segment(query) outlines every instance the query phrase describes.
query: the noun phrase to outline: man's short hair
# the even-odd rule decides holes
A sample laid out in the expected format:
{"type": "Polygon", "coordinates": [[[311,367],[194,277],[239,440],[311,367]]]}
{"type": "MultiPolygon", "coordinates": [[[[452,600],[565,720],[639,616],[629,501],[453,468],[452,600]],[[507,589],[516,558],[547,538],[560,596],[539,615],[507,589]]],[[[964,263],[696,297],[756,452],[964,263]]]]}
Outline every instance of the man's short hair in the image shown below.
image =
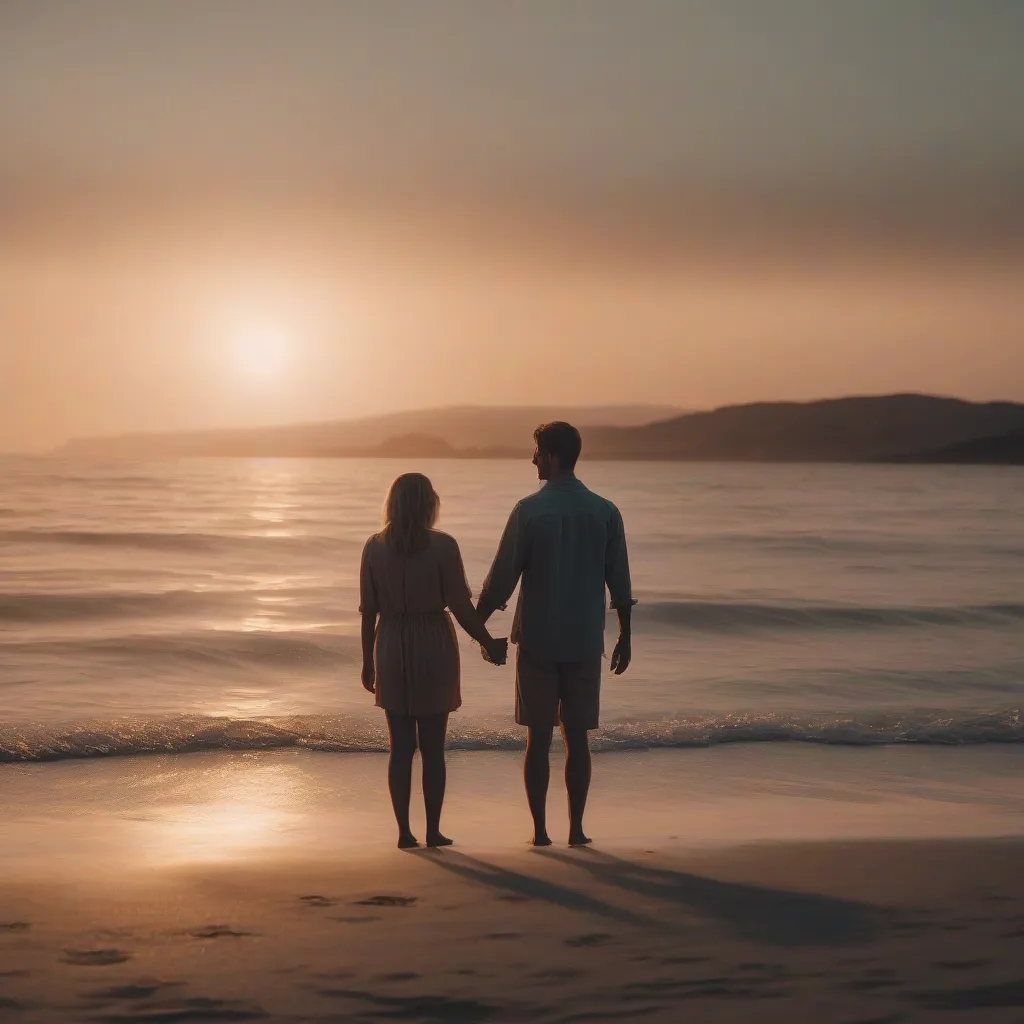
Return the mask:
{"type": "Polygon", "coordinates": [[[574,468],[582,449],[582,439],[579,431],[569,423],[560,421],[540,425],[534,432],[534,440],[539,452],[557,457],[561,469],[570,471],[574,468]]]}

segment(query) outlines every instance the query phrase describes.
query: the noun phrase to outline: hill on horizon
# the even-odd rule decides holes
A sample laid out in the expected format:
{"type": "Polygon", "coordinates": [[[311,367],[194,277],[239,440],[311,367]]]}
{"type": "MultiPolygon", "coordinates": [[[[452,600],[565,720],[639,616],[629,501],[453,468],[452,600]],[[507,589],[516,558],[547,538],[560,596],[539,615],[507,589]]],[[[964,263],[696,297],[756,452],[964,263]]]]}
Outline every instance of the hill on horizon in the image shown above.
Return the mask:
{"type": "MultiPolygon", "coordinates": [[[[916,394],[898,394],[879,396],[856,396],[807,402],[767,402],[725,407],[708,412],[697,412],[636,428],[598,427],[585,432],[585,442],[592,458],[614,459],[644,457],[650,459],[716,461],[835,462],[943,461],[942,452],[960,453],[960,461],[969,461],[970,448],[959,447],[1024,429],[1024,404],[1005,402],[975,403],[959,399],[916,394]]],[[[979,444],[976,449],[991,454],[993,447],[979,444]]]]}
{"type": "Polygon", "coordinates": [[[133,435],[73,441],[60,450],[65,455],[110,458],[158,458],[196,456],[255,457],[346,457],[437,458],[524,457],[532,451],[532,431],[538,423],[553,419],[571,419],[582,429],[585,458],[595,460],[751,461],[758,462],[955,462],[1019,463],[1024,404],[1005,402],[975,403],[953,398],[914,394],[877,396],[857,396],[806,402],[762,402],[683,414],[658,406],[591,407],[580,409],[542,407],[494,408],[468,406],[407,412],[356,420],[257,429],[133,435]]]}
{"type": "MultiPolygon", "coordinates": [[[[426,437],[452,449],[452,455],[463,449],[500,449],[518,453],[532,453],[532,433],[538,424],[555,419],[570,419],[582,428],[600,425],[628,427],[642,425],[679,415],[680,409],[671,406],[635,404],[585,407],[527,406],[491,407],[469,405],[407,411],[343,420],[253,428],[239,428],[152,433],[140,433],[73,439],[56,449],[56,453],[76,457],[121,458],[168,458],[193,456],[314,457],[349,454],[360,449],[390,448],[394,440],[417,437],[421,448],[426,437]]],[[[381,454],[401,454],[390,450],[381,454]]]]}

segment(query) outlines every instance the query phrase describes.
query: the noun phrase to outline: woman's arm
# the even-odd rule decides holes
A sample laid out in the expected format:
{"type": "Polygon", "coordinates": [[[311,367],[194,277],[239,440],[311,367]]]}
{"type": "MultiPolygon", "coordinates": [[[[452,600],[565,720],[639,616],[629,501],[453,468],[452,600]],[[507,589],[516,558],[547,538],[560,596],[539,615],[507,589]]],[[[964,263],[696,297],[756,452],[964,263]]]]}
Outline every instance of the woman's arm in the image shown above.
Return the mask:
{"type": "Polygon", "coordinates": [[[484,619],[474,606],[468,594],[453,599],[449,607],[457,621],[467,634],[484,648],[489,659],[496,664],[503,664],[507,658],[507,640],[494,638],[487,629],[484,619]]]}
{"type": "Polygon", "coordinates": [[[494,639],[486,628],[486,620],[473,605],[471,593],[466,577],[460,550],[453,538],[446,538],[441,567],[443,596],[445,603],[463,629],[486,650],[488,659],[497,664],[504,664],[507,657],[507,641],[494,639]]]}
{"type": "Polygon", "coordinates": [[[453,600],[449,607],[457,621],[470,637],[483,646],[493,643],[494,639],[489,632],[483,618],[473,605],[471,599],[459,597],[453,600]]]}
{"type": "Polygon", "coordinates": [[[361,556],[359,577],[360,587],[361,636],[362,658],[361,683],[371,693],[375,692],[374,647],[379,607],[372,565],[372,554],[375,538],[371,536],[366,543],[361,556]]]}
{"type": "Polygon", "coordinates": [[[361,681],[364,688],[371,692],[375,692],[374,650],[377,620],[378,616],[375,611],[363,611],[361,617],[361,632],[362,660],[361,681]]]}

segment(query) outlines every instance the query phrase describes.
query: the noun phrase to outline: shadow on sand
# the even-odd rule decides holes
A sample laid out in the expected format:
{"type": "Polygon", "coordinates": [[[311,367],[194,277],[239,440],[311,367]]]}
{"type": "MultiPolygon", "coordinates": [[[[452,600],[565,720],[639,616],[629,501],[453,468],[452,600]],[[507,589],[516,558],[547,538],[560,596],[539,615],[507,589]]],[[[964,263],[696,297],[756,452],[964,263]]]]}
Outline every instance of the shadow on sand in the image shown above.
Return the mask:
{"type": "MultiPolygon", "coordinates": [[[[870,905],[823,895],[768,888],[752,884],[728,882],[669,869],[653,867],[591,849],[571,853],[549,850],[539,851],[537,856],[587,873],[599,883],[663,905],[669,904],[725,926],[735,935],[748,941],[779,947],[838,946],[868,942],[877,936],[885,924],[882,912],[870,905]]],[[[580,890],[449,849],[429,854],[428,862],[462,878],[498,891],[627,924],[664,930],[675,927],[669,921],[620,907],[580,890]]]]}
{"type": "Polygon", "coordinates": [[[588,913],[620,923],[650,927],[660,927],[659,921],[616,906],[571,888],[534,876],[512,870],[448,848],[430,853],[424,859],[450,873],[496,890],[533,900],[546,902],[566,909],[588,913]]]}
{"type": "Polygon", "coordinates": [[[589,848],[572,853],[545,850],[543,856],[587,873],[597,881],[655,901],[683,906],[702,917],[720,922],[745,940],[774,946],[787,947],[855,944],[869,941],[878,935],[884,923],[880,911],[866,904],[823,895],[768,888],[752,884],[728,882],[669,869],[652,867],[589,848]]]}

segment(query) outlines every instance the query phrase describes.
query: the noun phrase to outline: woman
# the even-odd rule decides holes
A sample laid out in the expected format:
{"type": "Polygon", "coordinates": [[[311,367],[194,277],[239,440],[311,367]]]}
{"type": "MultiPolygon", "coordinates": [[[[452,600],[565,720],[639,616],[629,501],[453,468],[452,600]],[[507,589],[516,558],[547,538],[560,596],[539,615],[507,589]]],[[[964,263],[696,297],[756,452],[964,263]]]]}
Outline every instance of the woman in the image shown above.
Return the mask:
{"type": "Polygon", "coordinates": [[[472,603],[458,546],[453,538],[434,529],[441,503],[428,478],[413,472],[395,479],[385,503],[383,531],[369,538],[363,550],[360,574],[363,664],[361,682],[386,712],[391,750],[387,780],[399,832],[398,847],[404,849],[419,846],[409,824],[412,759],[418,744],[421,754],[428,847],[447,846],[452,842],[439,831],[446,781],[444,750],[448,714],[461,705],[459,649],[448,608],[472,638],[481,644],[492,663],[505,664],[508,640],[493,638],[472,603]]]}

